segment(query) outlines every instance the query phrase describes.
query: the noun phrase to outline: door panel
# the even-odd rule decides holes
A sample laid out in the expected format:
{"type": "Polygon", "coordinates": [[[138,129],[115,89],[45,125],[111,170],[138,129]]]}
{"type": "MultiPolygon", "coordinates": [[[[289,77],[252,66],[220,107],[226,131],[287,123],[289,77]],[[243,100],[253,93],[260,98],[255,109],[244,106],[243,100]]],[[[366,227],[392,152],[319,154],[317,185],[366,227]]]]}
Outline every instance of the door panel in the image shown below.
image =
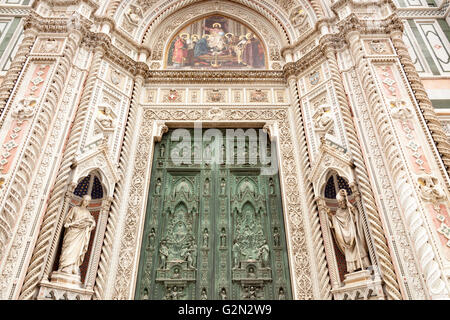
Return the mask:
{"type": "MultiPolygon", "coordinates": [[[[287,254],[278,175],[269,176],[261,175],[261,164],[238,163],[213,164],[202,161],[194,163],[194,155],[210,149],[209,144],[201,142],[190,146],[192,161],[179,162],[175,157],[185,155],[178,142],[171,142],[172,130],[155,147],[153,167],[136,290],[135,299],[291,299],[291,292],[287,254]]],[[[248,156],[248,141],[243,149],[248,156]]],[[[225,142],[221,150],[226,151],[225,142]]]]}

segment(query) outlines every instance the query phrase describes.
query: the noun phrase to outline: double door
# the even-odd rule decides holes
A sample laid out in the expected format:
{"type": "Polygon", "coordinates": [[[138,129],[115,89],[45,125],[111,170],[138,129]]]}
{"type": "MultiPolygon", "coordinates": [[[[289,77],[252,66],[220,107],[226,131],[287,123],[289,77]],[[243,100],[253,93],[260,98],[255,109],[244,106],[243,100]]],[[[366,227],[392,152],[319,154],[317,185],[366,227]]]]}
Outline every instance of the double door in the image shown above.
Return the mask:
{"type": "MultiPolygon", "coordinates": [[[[139,271],[135,295],[136,299],[200,300],[213,299],[217,300],[287,299],[291,298],[290,281],[278,175],[262,175],[262,164],[258,161],[225,161],[218,163],[207,161],[211,148],[210,143],[193,139],[189,148],[191,152],[186,153],[186,143],[180,149],[180,142],[172,137],[174,131],[170,130],[155,147],[153,166],[140,259],[139,271]],[[193,161],[179,161],[178,156],[187,158],[193,161]],[[194,161],[200,151],[202,161],[194,161]]],[[[245,150],[249,150],[249,142],[245,140],[245,150]]],[[[227,144],[223,143],[221,150],[226,152],[227,144]]],[[[233,160],[238,160],[235,152],[233,160]]]]}

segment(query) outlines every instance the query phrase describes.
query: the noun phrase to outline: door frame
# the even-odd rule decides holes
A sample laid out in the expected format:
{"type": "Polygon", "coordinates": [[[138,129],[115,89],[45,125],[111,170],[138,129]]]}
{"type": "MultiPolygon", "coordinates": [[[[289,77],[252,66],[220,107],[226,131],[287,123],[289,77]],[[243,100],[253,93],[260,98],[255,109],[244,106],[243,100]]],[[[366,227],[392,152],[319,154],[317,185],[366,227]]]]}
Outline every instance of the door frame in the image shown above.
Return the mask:
{"type": "Polygon", "coordinates": [[[293,299],[312,299],[319,296],[313,246],[308,213],[306,194],[303,179],[304,174],[301,170],[297,133],[295,129],[294,112],[293,107],[249,108],[223,107],[219,115],[214,108],[203,107],[181,109],[168,106],[140,107],[137,116],[138,122],[131,146],[130,164],[127,168],[124,182],[130,192],[123,195],[120,208],[121,215],[117,224],[116,237],[113,245],[116,249],[111,266],[106,296],[115,299],[133,299],[135,294],[146,211],[151,178],[155,143],[160,141],[169,128],[192,128],[196,122],[202,122],[202,128],[262,128],[267,131],[272,142],[276,142],[282,206],[292,293],[293,299]]]}

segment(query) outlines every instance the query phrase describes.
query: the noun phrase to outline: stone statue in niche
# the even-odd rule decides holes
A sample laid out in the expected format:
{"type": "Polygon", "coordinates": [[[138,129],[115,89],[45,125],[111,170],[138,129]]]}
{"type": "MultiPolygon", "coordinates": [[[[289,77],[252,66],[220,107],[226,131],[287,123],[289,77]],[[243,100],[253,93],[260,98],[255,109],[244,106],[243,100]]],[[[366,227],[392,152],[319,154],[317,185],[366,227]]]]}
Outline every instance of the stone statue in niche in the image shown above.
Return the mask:
{"type": "Polygon", "coordinates": [[[91,197],[87,195],[83,197],[81,205],[71,208],[65,220],[64,226],[66,230],[64,235],[58,271],[69,274],[79,275],[80,271],[79,268],[83,262],[85,254],[88,248],[91,232],[95,227],[96,224],[94,219],[86,207],[90,204],[91,197]]]}
{"type": "Polygon", "coordinates": [[[169,253],[169,250],[166,243],[166,240],[162,240],[164,241],[161,241],[161,245],[159,250],[160,256],[160,268],[162,269],[166,269],[167,265],[167,261],[169,253]]]}
{"type": "Polygon", "coordinates": [[[165,154],[165,145],[163,144],[161,144],[160,149],[160,157],[163,158],[164,158],[165,154]]]}
{"type": "Polygon", "coordinates": [[[269,254],[270,250],[266,240],[264,240],[263,244],[259,249],[259,257],[261,261],[263,267],[267,267],[269,264],[269,254]]]}
{"type": "Polygon", "coordinates": [[[368,252],[362,224],[362,220],[356,208],[352,205],[348,199],[347,192],[345,189],[341,189],[338,193],[336,197],[338,203],[338,207],[335,214],[332,214],[331,210],[328,210],[334,235],[339,248],[345,256],[347,268],[347,272],[351,273],[359,269],[363,270],[369,266],[370,262],[368,258],[368,252]]]}

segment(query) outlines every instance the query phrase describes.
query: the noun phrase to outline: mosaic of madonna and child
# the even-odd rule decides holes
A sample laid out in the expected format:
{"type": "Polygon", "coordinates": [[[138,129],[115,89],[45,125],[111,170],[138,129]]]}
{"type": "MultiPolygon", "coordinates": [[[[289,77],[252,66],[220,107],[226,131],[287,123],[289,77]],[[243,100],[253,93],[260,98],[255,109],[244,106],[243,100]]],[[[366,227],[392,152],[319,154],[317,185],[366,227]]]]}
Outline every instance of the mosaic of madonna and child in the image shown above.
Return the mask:
{"type": "Polygon", "coordinates": [[[265,56],[264,47],[261,40],[247,27],[238,22],[222,16],[214,15],[205,18],[195,22],[180,31],[170,45],[167,57],[167,67],[173,69],[260,69],[265,68],[265,56]]]}

